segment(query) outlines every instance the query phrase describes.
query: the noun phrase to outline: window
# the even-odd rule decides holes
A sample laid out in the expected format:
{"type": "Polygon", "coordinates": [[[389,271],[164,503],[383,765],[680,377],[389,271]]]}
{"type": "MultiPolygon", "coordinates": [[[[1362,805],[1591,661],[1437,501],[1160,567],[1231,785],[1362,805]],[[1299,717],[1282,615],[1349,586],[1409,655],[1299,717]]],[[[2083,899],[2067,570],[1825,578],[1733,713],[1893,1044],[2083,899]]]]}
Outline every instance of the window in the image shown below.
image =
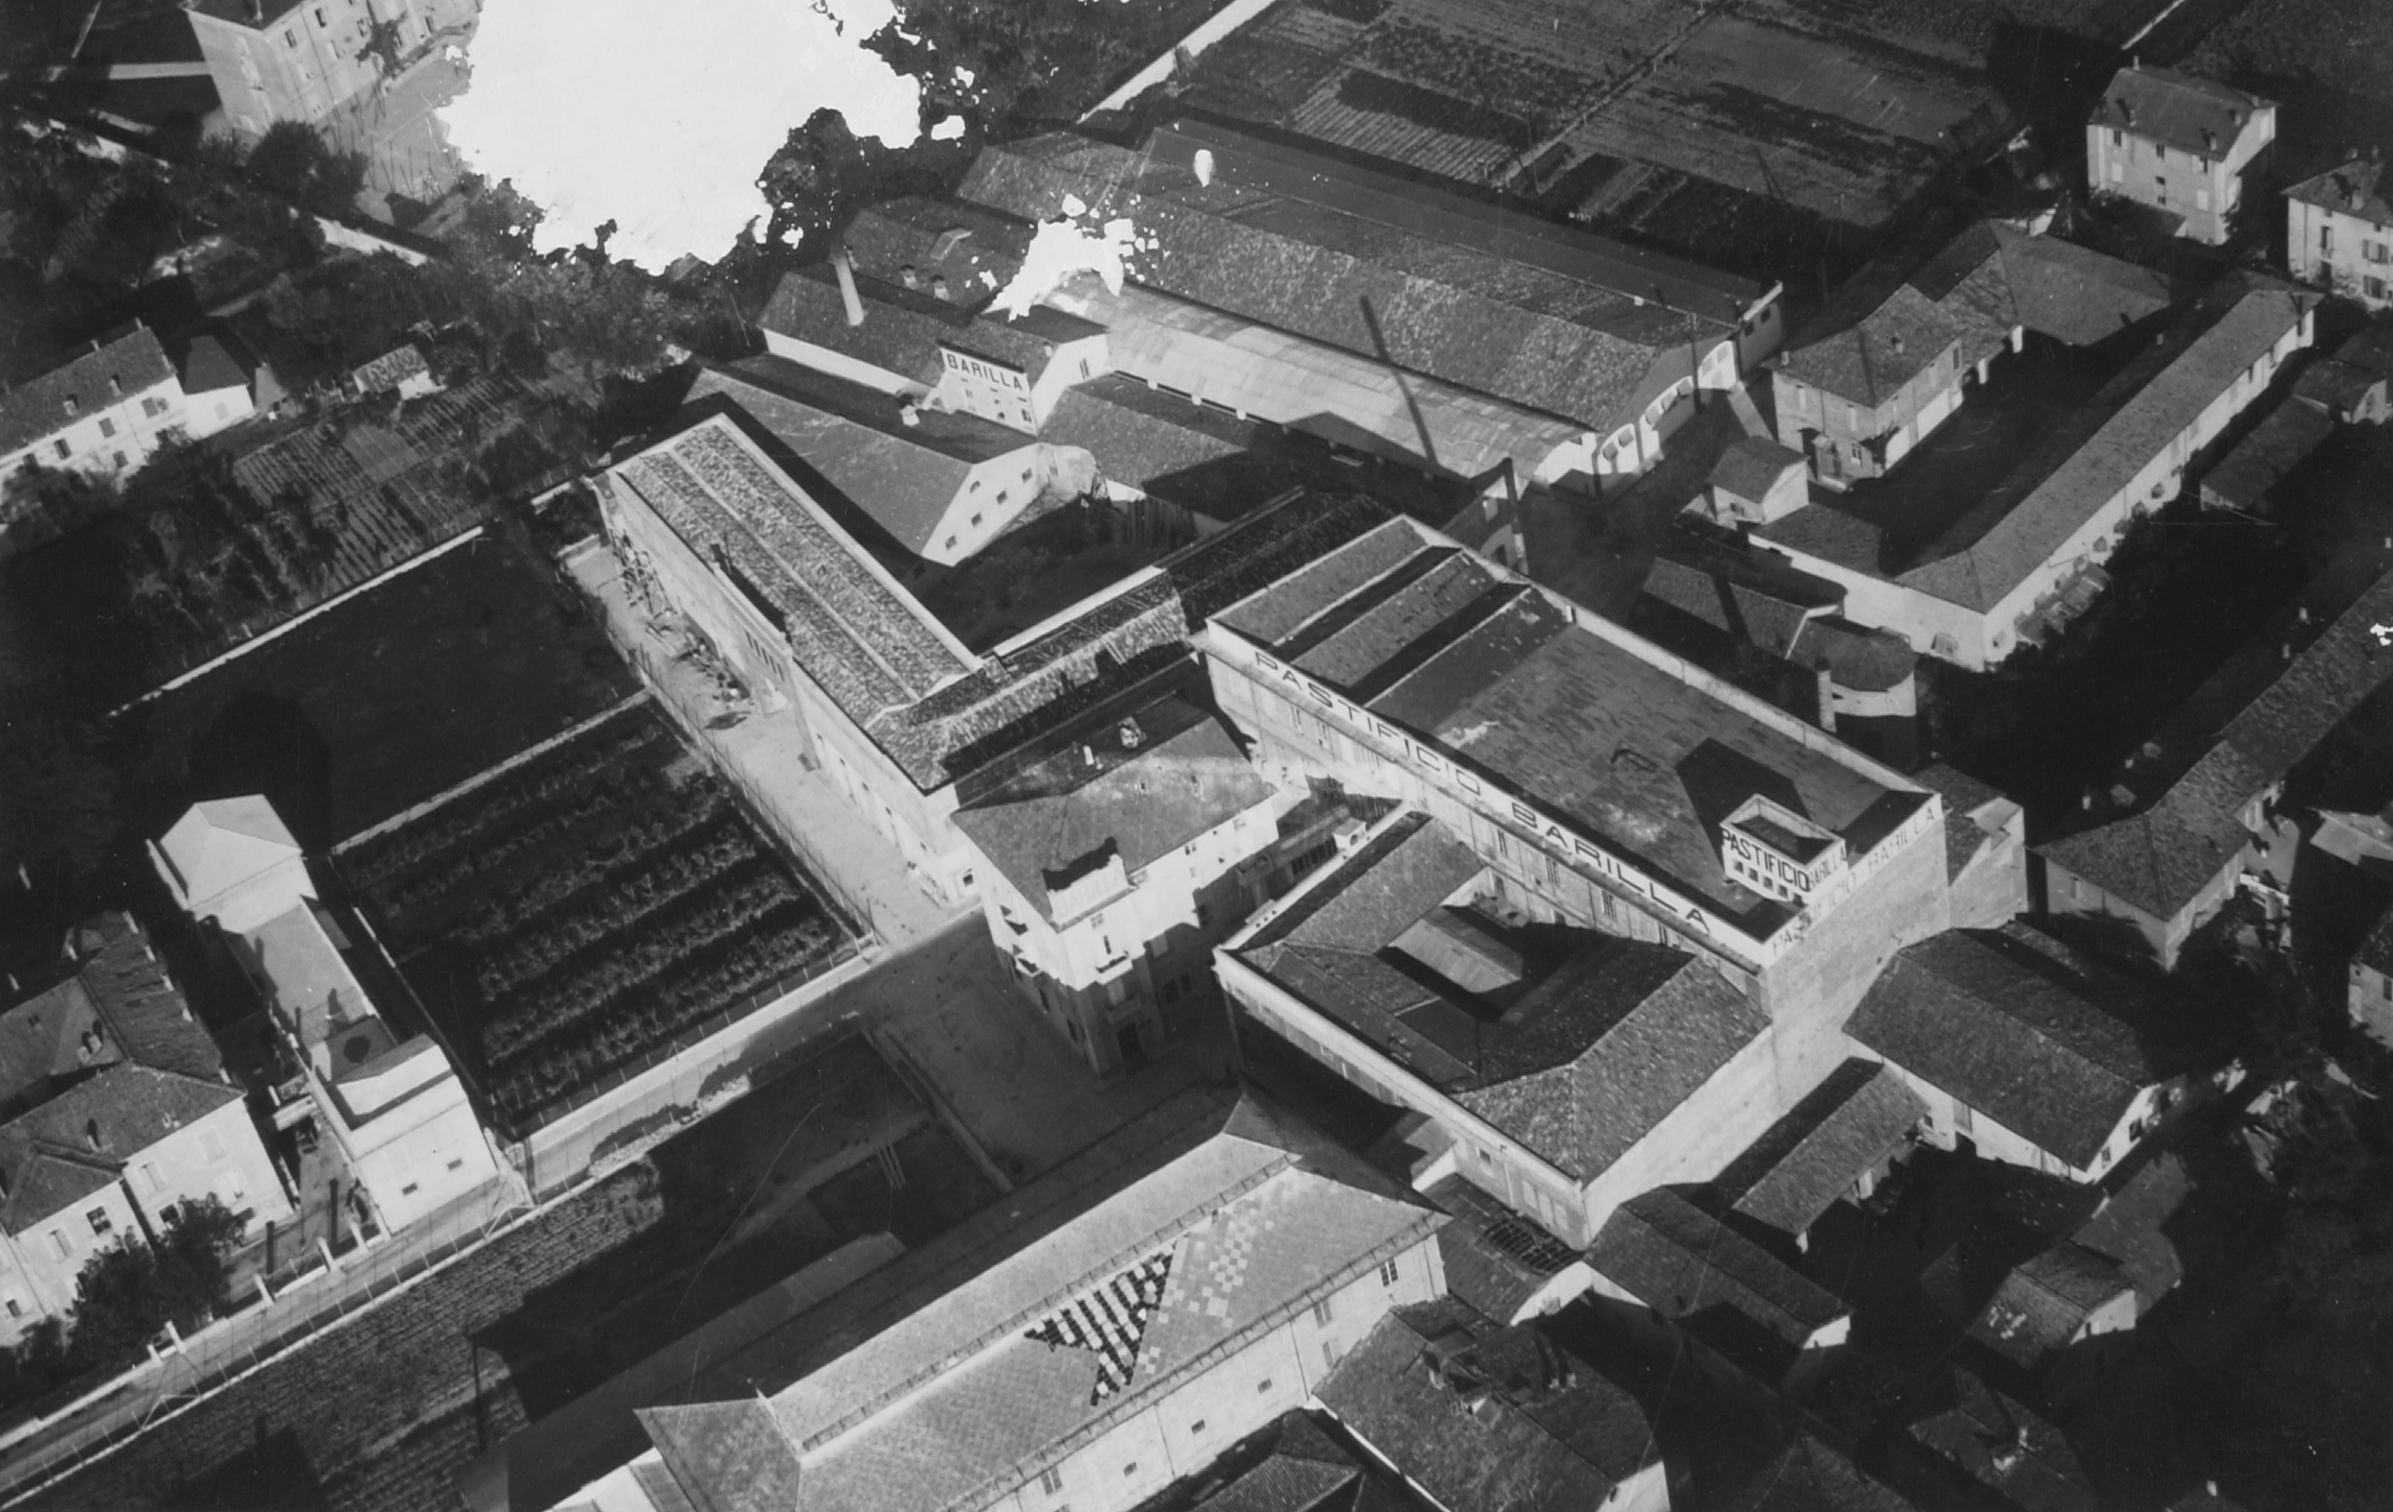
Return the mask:
{"type": "Polygon", "coordinates": [[[1199,1419],[1192,1423],[1189,1430],[1192,1436],[1204,1434],[1207,1425],[1205,1420],[1199,1419]]]}
{"type": "Polygon", "coordinates": [[[102,417],[99,423],[101,433],[104,438],[112,438],[116,433],[112,418],[102,417]]]}
{"type": "Polygon", "coordinates": [[[418,1183],[410,1183],[405,1185],[401,1189],[401,1196],[413,1196],[418,1190],[418,1183]]]}
{"type": "Polygon", "coordinates": [[[957,537],[951,534],[946,540],[944,544],[946,548],[954,548],[957,544],[957,537]]]}
{"type": "Polygon", "coordinates": [[[1315,1302],[1312,1311],[1312,1316],[1316,1326],[1326,1326],[1332,1321],[1334,1314],[1334,1298],[1326,1296],[1315,1302]]]}
{"type": "Polygon", "coordinates": [[[2166,164],[2166,146],[2155,143],[2153,150],[2156,164],[2166,164]]]}
{"type": "Polygon", "coordinates": [[[86,1213],[86,1220],[95,1236],[104,1236],[112,1232],[113,1224],[111,1217],[104,1207],[95,1207],[86,1213]]]}
{"type": "MultiPolygon", "coordinates": [[[[142,401],[143,416],[151,418],[166,414],[170,406],[164,399],[149,396],[142,401]]],[[[223,412],[223,401],[219,401],[219,413],[223,412]]]]}
{"type": "Polygon", "coordinates": [[[53,442],[57,458],[66,459],[71,456],[71,448],[68,442],[62,438],[53,442]]]}
{"type": "Polygon", "coordinates": [[[315,21],[319,28],[325,28],[328,24],[325,11],[321,6],[314,10],[315,21]]]}
{"type": "Polygon", "coordinates": [[[1020,475],[1020,481],[1025,482],[1031,481],[1033,475],[1032,470],[1025,468],[1020,475]]]}
{"type": "Polygon", "coordinates": [[[2123,182],[2124,173],[2122,164],[2116,161],[2109,163],[2108,172],[2109,181],[2114,184],[2119,184],[2123,182]]]}
{"type": "Polygon", "coordinates": [[[297,48],[296,36],[293,30],[287,29],[284,33],[287,48],[293,50],[297,48]]]}
{"type": "Polygon", "coordinates": [[[72,1241],[63,1228],[51,1230],[50,1237],[57,1257],[61,1259],[71,1258],[73,1251],[72,1241]]]}
{"type": "Polygon", "coordinates": [[[1058,1494],[1062,1489],[1062,1478],[1058,1469],[1052,1467],[1041,1472],[1039,1482],[1041,1490],[1048,1495],[1058,1494]]]}
{"type": "Polygon", "coordinates": [[[2333,252],[2332,225],[2321,225],[2319,232],[2319,249],[2322,254],[2327,254],[2333,252]]]}
{"type": "Polygon", "coordinates": [[[2111,131],[2111,144],[2114,149],[2123,149],[2125,144],[2123,130],[2114,127],[2111,131]]]}
{"type": "Polygon", "coordinates": [[[462,1169],[464,1163],[464,1157],[458,1156],[451,1159],[447,1164],[447,1170],[454,1172],[462,1169]]]}
{"type": "Polygon", "coordinates": [[[143,1191],[155,1195],[164,1189],[163,1180],[154,1163],[144,1163],[138,1169],[137,1173],[143,1191]]]}
{"type": "Polygon", "coordinates": [[[19,1298],[12,1295],[5,1298],[5,1304],[8,1315],[12,1319],[22,1317],[24,1312],[23,1306],[19,1298]]]}
{"type": "Polygon", "coordinates": [[[1399,1260],[1391,1258],[1379,1267],[1379,1278],[1384,1286],[1393,1286],[1400,1277],[1399,1260]]]}
{"type": "Polygon", "coordinates": [[[2372,300],[2384,300],[2387,296],[2387,284],[2385,280],[2373,275],[2363,277],[2363,286],[2366,297],[2372,300]]]}
{"type": "Polygon", "coordinates": [[[1338,1355],[1333,1342],[1328,1340],[1323,1340],[1320,1347],[1324,1366],[1334,1368],[1337,1362],[1338,1355]]]}
{"type": "Polygon", "coordinates": [[[1957,1131],[1963,1134],[1973,1133],[1974,1122],[1973,1111],[1968,1104],[1956,1102],[1954,1106],[1954,1122],[1957,1131]]]}
{"type": "Polygon", "coordinates": [[[127,458],[125,453],[120,451],[112,453],[112,465],[120,471],[127,466],[127,458]]]}
{"type": "Polygon", "coordinates": [[[1196,918],[1200,928],[1211,928],[1213,923],[1212,912],[1209,904],[1200,900],[1195,905],[1196,918]]]}
{"type": "Polygon", "coordinates": [[[2156,203],[2164,207],[2169,203],[2167,182],[2165,177],[2156,177],[2155,181],[2156,195],[2156,203]]]}
{"type": "Polygon", "coordinates": [[[1124,1466],[1123,1473],[1126,1478],[1135,1476],[1138,1470],[1138,1463],[1134,1461],[1129,1463],[1124,1466]]]}
{"type": "Polygon", "coordinates": [[[2196,209],[2206,211],[2212,208],[2210,191],[2206,188],[2197,188],[2196,195],[2196,209]]]}
{"type": "Polygon", "coordinates": [[[970,518],[970,524],[977,527],[983,523],[983,515],[979,513],[975,513],[970,518]]]}
{"type": "Polygon", "coordinates": [[[2385,264],[2389,259],[2387,242],[2363,240],[2363,259],[2369,263],[2385,264]]]}

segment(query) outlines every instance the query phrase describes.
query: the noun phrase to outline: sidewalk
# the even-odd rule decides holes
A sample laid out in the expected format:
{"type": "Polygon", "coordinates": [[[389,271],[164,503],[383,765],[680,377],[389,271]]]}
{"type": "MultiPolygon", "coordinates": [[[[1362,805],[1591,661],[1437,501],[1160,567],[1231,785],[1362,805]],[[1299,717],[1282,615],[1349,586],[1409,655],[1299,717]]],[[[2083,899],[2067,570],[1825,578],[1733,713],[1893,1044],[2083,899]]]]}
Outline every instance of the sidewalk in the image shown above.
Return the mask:
{"type": "Polygon", "coordinates": [[[710,681],[696,669],[672,659],[672,650],[622,591],[619,564],[611,551],[599,547],[580,551],[565,564],[570,576],[603,611],[617,644],[644,647],[647,675],[662,697],[729,764],[738,769],[750,793],[803,858],[843,900],[870,916],[864,922],[896,952],[928,939],[958,919],[978,911],[948,909],[919,887],[900,856],[853,808],[826,775],[803,764],[805,742],[793,709],[770,715],[758,710],[725,729],[708,727],[723,708],[710,681]]]}

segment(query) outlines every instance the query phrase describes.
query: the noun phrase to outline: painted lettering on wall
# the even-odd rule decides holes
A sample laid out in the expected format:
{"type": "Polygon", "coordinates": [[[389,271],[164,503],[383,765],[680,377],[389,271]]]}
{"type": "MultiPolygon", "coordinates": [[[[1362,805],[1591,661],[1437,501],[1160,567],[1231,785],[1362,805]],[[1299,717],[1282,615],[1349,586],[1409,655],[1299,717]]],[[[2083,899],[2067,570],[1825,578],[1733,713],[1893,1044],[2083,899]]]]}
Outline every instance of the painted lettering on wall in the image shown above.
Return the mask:
{"type": "Polygon", "coordinates": [[[998,366],[943,347],[941,351],[946,368],[1004,387],[1026,392],[1028,387],[1026,376],[1019,371],[998,366]]]}
{"type": "Polygon", "coordinates": [[[1733,855],[1751,869],[1774,878],[1799,894],[1808,895],[1814,885],[1814,878],[1810,872],[1763,846],[1731,827],[1722,830],[1726,846],[1733,855]]]}

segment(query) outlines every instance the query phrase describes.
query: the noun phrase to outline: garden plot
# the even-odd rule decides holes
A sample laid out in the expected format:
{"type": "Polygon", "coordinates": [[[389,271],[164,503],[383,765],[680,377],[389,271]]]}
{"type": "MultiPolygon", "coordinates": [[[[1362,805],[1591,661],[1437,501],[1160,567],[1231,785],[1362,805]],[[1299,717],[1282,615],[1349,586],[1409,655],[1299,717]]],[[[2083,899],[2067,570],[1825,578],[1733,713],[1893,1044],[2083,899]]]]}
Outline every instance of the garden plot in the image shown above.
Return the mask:
{"type": "Polygon", "coordinates": [[[415,992],[501,1115],[525,1131],[611,1075],[628,1072],[767,1002],[854,947],[851,930],[792,864],[766,841],[722,780],[681,747],[653,707],[643,702],[342,856],[339,867],[415,992]]]}

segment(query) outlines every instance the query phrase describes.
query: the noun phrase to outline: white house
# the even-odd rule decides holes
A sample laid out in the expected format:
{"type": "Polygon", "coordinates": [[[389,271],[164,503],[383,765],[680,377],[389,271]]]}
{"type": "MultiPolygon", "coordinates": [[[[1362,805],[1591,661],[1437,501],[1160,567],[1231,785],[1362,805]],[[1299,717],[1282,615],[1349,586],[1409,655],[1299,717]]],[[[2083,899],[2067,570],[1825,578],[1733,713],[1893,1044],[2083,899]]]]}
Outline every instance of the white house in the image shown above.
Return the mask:
{"type": "Polygon", "coordinates": [[[299,848],[263,798],[251,797],[197,805],[151,848],[153,863],[186,911],[223,931],[303,1072],[316,1115],[386,1230],[399,1230],[497,1178],[497,1166],[487,1140],[444,1050],[427,1035],[402,1036],[378,1012],[346,958],[356,948],[333,913],[319,902],[299,848]]]}
{"type": "Polygon", "coordinates": [[[2286,268],[2292,276],[2377,309],[2393,306],[2393,193],[2380,158],[2353,159],[2287,188],[2286,268]]]}
{"type": "Polygon", "coordinates": [[[156,1239],[180,1205],[211,1195],[244,1220],[250,1235],[289,1219],[293,1209],[242,1095],[140,926],[129,915],[109,912],[73,930],[67,942],[73,973],[0,1014],[0,1240],[0,1344],[12,1343],[37,1321],[72,1311],[80,1271],[100,1250],[156,1239]]]}
{"type": "Polygon", "coordinates": [[[2110,80],[2087,125],[2087,168],[2091,193],[2118,195],[2180,218],[2179,234],[2212,246],[2227,241],[2231,218],[2246,198],[2245,180],[2257,164],[2263,164],[2276,136],[2276,103],[2203,78],[2132,63],[2110,80]]]}
{"type": "Polygon", "coordinates": [[[89,348],[57,367],[0,393],[0,477],[11,476],[30,466],[59,471],[74,470],[114,479],[136,471],[157,449],[168,432],[187,428],[185,392],[156,335],[138,322],[126,330],[93,341],[89,348]]]}

